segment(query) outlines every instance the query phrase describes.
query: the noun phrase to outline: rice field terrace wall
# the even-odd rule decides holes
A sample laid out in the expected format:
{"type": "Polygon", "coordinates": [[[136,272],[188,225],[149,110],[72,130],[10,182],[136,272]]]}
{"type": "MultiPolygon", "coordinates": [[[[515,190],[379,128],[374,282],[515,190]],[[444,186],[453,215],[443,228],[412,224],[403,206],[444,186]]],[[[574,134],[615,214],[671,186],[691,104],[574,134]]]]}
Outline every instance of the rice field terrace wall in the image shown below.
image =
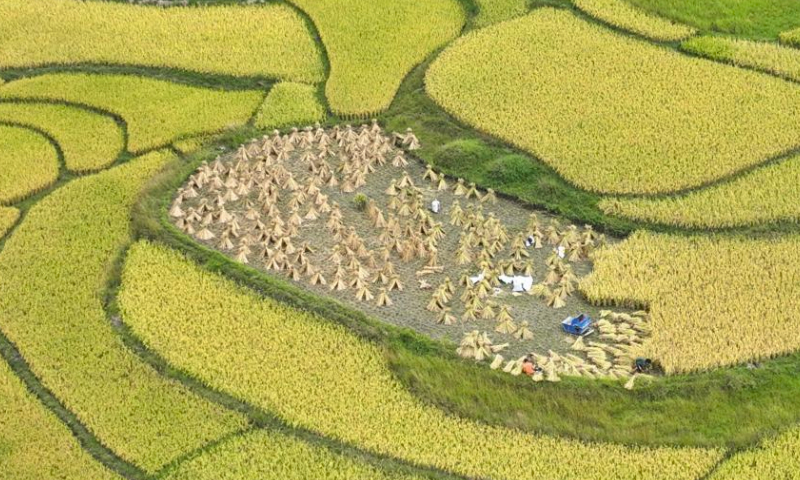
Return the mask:
{"type": "Polygon", "coordinates": [[[273,85],[256,115],[254,123],[257,128],[283,128],[300,124],[309,124],[325,120],[326,110],[317,97],[317,90],[315,86],[289,82],[283,82],[273,85]]]}
{"type": "Polygon", "coordinates": [[[614,26],[643,36],[654,40],[667,42],[682,40],[695,34],[696,30],[691,27],[674,23],[668,20],[647,14],[632,6],[624,0],[574,0],[574,4],[584,12],[602,21],[614,26]]]}
{"type": "Polygon", "coordinates": [[[4,478],[18,480],[40,480],[46,478],[57,478],[67,480],[82,480],[88,478],[100,480],[110,480],[120,478],[95,461],[81,446],[68,429],[30,393],[12,371],[4,360],[0,359],[0,438],[2,438],[2,449],[0,453],[2,460],[2,474],[4,478]]]}
{"type": "Polygon", "coordinates": [[[57,143],[63,155],[66,168],[72,172],[84,173],[98,170],[109,166],[125,148],[124,132],[113,118],[82,109],[64,105],[26,102],[20,103],[0,102],[0,122],[9,122],[17,124],[28,125],[48,133],[57,143]]]}
{"type": "Polygon", "coordinates": [[[759,42],[725,37],[711,36],[704,36],[687,40],[681,44],[681,49],[688,52],[715,60],[726,61],[736,65],[751,68],[784,77],[788,79],[800,82],[800,49],[769,42],[759,42]]]}
{"type": "Polygon", "coordinates": [[[769,240],[716,236],[682,236],[650,233],[642,231],[633,235],[617,246],[597,251],[595,255],[595,269],[580,285],[580,290],[592,301],[602,304],[619,304],[638,307],[649,306],[652,324],[651,355],[669,373],[691,372],[764,359],[796,351],[800,346],[800,334],[791,327],[791,315],[800,305],[797,288],[800,277],[800,240],[795,234],[769,240]]]}
{"type": "Polygon", "coordinates": [[[699,187],[797,148],[800,137],[800,86],[769,76],[675,53],[613,32],[580,19],[567,11],[541,8],[528,16],[467,34],[447,48],[431,66],[426,76],[426,90],[438,104],[461,120],[533,153],[578,187],[605,193],[662,193],[699,187]]]}
{"type": "Polygon", "coordinates": [[[253,76],[315,83],[324,80],[324,70],[321,55],[302,17],[292,9],[284,5],[238,6],[240,5],[165,9],[106,2],[67,0],[44,0],[33,2],[22,0],[3,0],[0,4],[0,16],[3,20],[3,27],[0,31],[0,68],[12,68],[75,63],[130,65],[176,68],[198,72],[242,76],[253,76]]]}
{"type": "Polygon", "coordinates": [[[356,0],[289,0],[309,15],[319,31],[330,62],[330,73],[324,90],[331,109],[336,115],[365,117],[383,111],[388,107],[405,75],[432,52],[457,36],[466,20],[458,1],[452,0],[427,0],[423,2],[399,2],[392,0],[375,0],[368,2],[356,0]]]}
{"type": "Polygon", "coordinates": [[[6,242],[0,254],[0,329],[18,349],[42,383],[103,443],[124,459],[151,473],[181,455],[194,450],[215,439],[240,429],[246,424],[243,418],[193,395],[179,383],[165,379],[126,348],[106,317],[100,295],[112,263],[129,238],[129,219],[130,209],[142,185],[174,156],[166,152],[155,152],[108,171],[76,180],[50,194],[30,209],[25,219],[6,242]]]}
{"type": "Polygon", "coordinates": [[[216,275],[209,274],[171,250],[141,242],[132,247],[126,261],[119,300],[123,319],[138,337],[172,364],[194,375],[203,382],[278,415],[292,426],[300,426],[375,453],[388,455],[423,466],[432,466],[465,476],[499,479],[531,478],[598,479],[663,479],[697,478],[719,459],[720,451],[712,449],[637,448],[605,444],[586,444],[569,440],[529,435],[451,417],[437,409],[423,404],[406,392],[392,375],[379,348],[322,319],[257,296],[216,275]],[[519,456],[520,448],[529,455],[519,456]]]}
{"type": "Polygon", "coordinates": [[[32,130],[0,124],[0,205],[13,203],[36,193],[46,188],[55,182],[58,177],[59,169],[59,160],[57,151],[49,139],[32,130]]]}
{"type": "Polygon", "coordinates": [[[33,100],[60,101],[84,105],[111,112],[123,118],[127,125],[129,151],[136,153],[166,145],[177,138],[218,131],[247,122],[263,100],[264,93],[257,91],[223,91],[189,86],[143,77],[124,75],[106,75],[75,73],[57,73],[27,78],[4,84],[0,89],[0,98],[33,100]]]}
{"type": "Polygon", "coordinates": [[[606,198],[598,204],[606,213],[647,222],[690,228],[722,228],[781,222],[800,222],[800,207],[793,193],[800,182],[800,156],[796,155],[777,163],[755,170],[730,182],[712,186],[686,195],[660,198],[606,198]]]}

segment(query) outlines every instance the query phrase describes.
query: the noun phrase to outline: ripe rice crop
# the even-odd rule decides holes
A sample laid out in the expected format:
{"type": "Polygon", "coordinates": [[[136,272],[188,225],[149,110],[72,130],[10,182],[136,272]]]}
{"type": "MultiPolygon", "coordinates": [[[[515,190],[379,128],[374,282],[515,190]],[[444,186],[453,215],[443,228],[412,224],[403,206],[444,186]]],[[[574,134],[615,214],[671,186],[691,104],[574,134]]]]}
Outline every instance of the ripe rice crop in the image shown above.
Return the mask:
{"type": "Polygon", "coordinates": [[[800,50],[775,43],[767,42],[758,42],[725,37],[705,36],[687,40],[680,45],[682,50],[717,60],[730,62],[736,65],[752,68],[795,80],[800,81],[800,50]]]}
{"type": "Polygon", "coordinates": [[[791,46],[800,47],[800,27],[786,32],[781,33],[779,36],[780,40],[784,43],[791,46]]]}
{"type": "Polygon", "coordinates": [[[475,26],[479,27],[483,27],[511,19],[517,17],[526,13],[528,9],[527,0],[476,0],[479,10],[473,21],[475,26]]]}
{"type": "Polygon", "coordinates": [[[193,394],[177,382],[166,380],[129,350],[115,332],[106,316],[100,291],[113,261],[128,240],[130,209],[143,183],[173,157],[167,152],[154,152],[114,169],[70,182],[38,202],[8,240],[0,255],[0,329],[17,347],[41,382],[106,445],[123,458],[152,473],[177,457],[242,427],[245,420],[193,394]]]}
{"type": "Polygon", "coordinates": [[[246,123],[263,99],[263,93],[256,91],[220,91],[177,84],[165,81],[127,75],[103,75],[72,73],[59,73],[27,78],[5,84],[0,89],[0,98],[18,98],[38,100],[57,100],[88,105],[117,114],[127,122],[129,138],[128,149],[135,153],[162,146],[180,137],[221,130],[231,126],[246,123]]]}
{"type": "Polygon", "coordinates": [[[750,361],[761,360],[795,351],[800,347],[800,335],[786,326],[790,314],[800,308],[797,286],[800,279],[800,237],[788,236],[772,240],[764,240],[717,236],[696,236],[688,237],[642,232],[635,234],[617,246],[595,252],[595,271],[581,282],[580,289],[591,301],[605,305],[616,304],[640,307],[649,305],[651,317],[651,358],[659,362],[668,374],[698,371],[750,361]]]}
{"type": "Polygon", "coordinates": [[[275,85],[271,88],[264,102],[256,115],[255,125],[260,128],[279,128],[291,125],[308,124],[323,120],[325,116],[325,108],[321,105],[317,96],[317,90],[315,86],[287,82],[283,82],[275,85]]]}
{"type": "Polygon", "coordinates": [[[643,221],[694,228],[709,228],[732,227],[780,221],[800,221],[800,205],[791,193],[800,182],[800,154],[779,163],[756,170],[730,182],[717,185],[679,197],[655,198],[606,198],[599,203],[600,208],[606,213],[643,221]]]}
{"type": "Polygon", "coordinates": [[[68,480],[110,480],[118,477],[107,470],[88,455],[66,427],[32,395],[15,375],[4,360],[0,358],[0,427],[2,474],[3,479],[24,480],[39,480],[53,478],[68,480]]]}
{"type": "Polygon", "coordinates": [[[286,480],[345,480],[358,479],[381,480],[423,480],[416,476],[386,473],[378,469],[350,458],[336,454],[326,448],[312,445],[281,433],[262,430],[258,430],[234,438],[216,446],[196,457],[184,462],[164,476],[164,480],[232,480],[268,478],[286,480]]]}
{"type": "Polygon", "coordinates": [[[457,36],[466,20],[458,3],[453,0],[427,0],[423,2],[399,2],[392,0],[374,0],[367,2],[359,0],[322,1],[316,0],[290,0],[309,15],[318,29],[330,60],[330,72],[325,91],[330,107],[334,113],[347,116],[365,116],[377,113],[388,107],[405,75],[432,52],[457,36]]]}
{"type": "Polygon", "coordinates": [[[797,474],[800,470],[800,456],[796,455],[800,447],[800,428],[794,426],[774,438],[764,441],[758,447],[735,454],[729,459],[724,462],[707,479],[712,480],[737,480],[741,479],[758,480],[792,479],[797,478],[797,474]]]}
{"type": "Polygon", "coordinates": [[[532,152],[580,188],[607,193],[651,193],[668,192],[702,185],[790,150],[800,143],[800,86],[761,74],[676,53],[611,31],[576,17],[571,12],[542,8],[525,17],[470,33],[455,42],[431,65],[426,78],[426,90],[444,109],[471,125],[532,152]]]}
{"type": "Polygon", "coordinates": [[[296,81],[317,82],[323,80],[323,68],[320,53],[301,16],[288,7],[281,5],[255,6],[226,6],[160,9],[106,2],[83,2],[72,0],[42,0],[34,2],[23,0],[3,0],[0,4],[0,16],[3,20],[3,28],[0,32],[0,67],[16,68],[56,64],[92,63],[176,68],[208,73],[242,76],[259,76],[296,81]]]}
{"type": "Polygon", "coordinates": [[[0,125],[0,205],[16,202],[46,188],[56,181],[58,174],[58,155],[52,144],[43,136],[31,130],[17,127],[0,125]]]}
{"type": "Polygon", "coordinates": [[[302,427],[376,453],[388,455],[420,465],[435,467],[469,477],[501,479],[685,479],[701,477],[720,457],[720,451],[711,449],[657,448],[626,447],[609,444],[587,444],[572,440],[532,435],[452,417],[415,399],[393,376],[380,349],[333,324],[268,299],[262,299],[223,278],[200,269],[175,252],[140,241],[128,252],[119,300],[124,322],[151,348],[160,353],[168,362],[197,376],[201,381],[276,414],[292,425],[302,427]]]}
{"type": "Polygon", "coordinates": [[[590,15],[616,27],[659,41],[677,41],[682,40],[695,34],[696,30],[691,27],[674,23],[668,20],[648,14],[632,6],[624,0],[574,0],[574,4],[580,9],[590,15]]]}
{"type": "Polygon", "coordinates": [[[19,210],[13,207],[6,207],[0,206],[0,239],[2,239],[10,229],[11,229],[18,219],[20,214],[19,210]]]}
{"type": "Polygon", "coordinates": [[[28,125],[46,132],[54,138],[63,152],[65,164],[68,170],[82,173],[99,170],[110,165],[124,148],[123,132],[112,118],[69,106],[43,103],[0,103],[0,122],[5,121],[28,125]]]}

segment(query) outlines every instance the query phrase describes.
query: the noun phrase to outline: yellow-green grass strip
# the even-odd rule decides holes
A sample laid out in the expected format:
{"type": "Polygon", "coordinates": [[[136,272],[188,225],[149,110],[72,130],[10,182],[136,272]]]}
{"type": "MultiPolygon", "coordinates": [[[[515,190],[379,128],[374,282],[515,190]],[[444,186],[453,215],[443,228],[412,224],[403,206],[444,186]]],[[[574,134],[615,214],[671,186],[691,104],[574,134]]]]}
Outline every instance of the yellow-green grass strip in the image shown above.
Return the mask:
{"type": "Polygon", "coordinates": [[[413,67],[424,60],[431,52],[457,37],[465,21],[463,10],[456,0],[397,1],[393,0],[289,0],[310,15],[318,30],[327,52],[330,64],[330,71],[325,91],[331,110],[338,115],[363,117],[380,112],[389,106],[402,80],[413,67]]]}
{"type": "Polygon", "coordinates": [[[627,447],[610,444],[587,444],[572,440],[536,436],[453,417],[416,399],[394,377],[380,348],[364,341],[342,327],[267,299],[262,299],[218,275],[210,274],[167,248],[140,242],[132,247],[126,260],[119,299],[123,320],[146,345],[163,356],[170,363],[196,376],[199,380],[277,415],[293,426],[299,426],[374,453],[387,455],[422,466],[434,467],[472,478],[513,479],[695,479],[707,471],[722,454],[716,449],[652,448],[627,447]],[[335,379],[328,368],[319,368],[320,362],[335,369],[335,379]]]}
{"type": "Polygon", "coordinates": [[[475,0],[478,7],[478,12],[472,23],[477,27],[483,27],[511,19],[522,15],[528,11],[528,4],[527,0],[475,0]]]}
{"type": "Polygon", "coordinates": [[[721,236],[687,236],[656,234],[639,231],[620,244],[597,252],[594,258],[594,271],[580,283],[580,289],[590,301],[603,305],[615,304],[639,308],[649,306],[653,331],[649,348],[651,358],[661,364],[667,374],[700,371],[752,361],[757,361],[796,351],[800,348],[800,336],[793,331],[790,324],[791,314],[800,308],[800,296],[796,295],[800,273],[800,236],[779,237],[771,240],[721,236]]]}
{"type": "Polygon", "coordinates": [[[738,66],[748,67],[788,78],[793,80],[800,81],[800,49],[793,48],[770,42],[759,42],[728,37],[712,36],[703,36],[690,39],[681,44],[681,49],[694,54],[717,60],[730,62],[738,66]]]}
{"type": "Polygon", "coordinates": [[[3,20],[3,27],[0,31],[0,67],[16,68],[46,65],[83,63],[167,67],[206,73],[242,76],[256,76],[317,83],[322,80],[324,71],[320,52],[300,15],[286,5],[244,6],[240,5],[163,9],[109,2],[84,2],[72,0],[42,0],[34,2],[23,0],[3,0],[0,4],[0,16],[3,20]]]}
{"type": "Polygon", "coordinates": [[[20,213],[18,209],[13,207],[8,207],[0,206],[0,239],[2,239],[10,230],[18,220],[20,213]]]}
{"type": "Polygon", "coordinates": [[[168,152],[156,151],[115,168],[70,182],[35,204],[0,253],[0,328],[25,358],[34,374],[101,442],[121,457],[152,473],[171,461],[243,426],[244,419],[192,394],[178,382],[166,380],[129,350],[114,330],[103,309],[102,292],[112,264],[129,238],[130,210],[143,184],[174,156],[168,152]]]}
{"type": "Polygon", "coordinates": [[[764,441],[756,447],[736,454],[721,464],[712,475],[708,476],[708,480],[738,480],[742,479],[757,480],[795,479],[800,471],[800,456],[796,455],[800,447],[800,427],[794,426],[775,437],[764,441]]]}
{"type": "Polygon", "coordinates": [[[0,476],[5,479],[14,480],[35,480],[50,479],[73,480],[109,480],[119,478],[96,461],[83,449],[69,430],[27,390],[22,382],[16,377],[6,361],[0,358],[0,476]]]}
{"type": "Polygon", "coordinates": [[[426,77],[426,90],[443,108],[465,122],[531,152],[579,187],[603,193],[664,193],[701,186],[783,154],[800,144],[800,86],[778,78],[678,53],[615,32],[579,18],[569,11],[541,8],[524,17],[470,33],[450,45],[431,66],[426,77]]]}
{"type": "Polygon", "coordinates": [[[581,10],[591,16],[618,28],[655,40],[667,42],[683,40],[696,34],[696,30],[691,27],[675,23],[669,20],[648,14],[631,5],[626,0],[573,0],[574,4],[581,10]]]}
{"type": "Polygon", "coordinates": [[[220,480],[263,479],[267,478],[287,480],[350,480],[354,479],[375,480],[422,480],[421,477],[397,473],[388,473],[351,458],[336,454],[320,446],[315,446],[282,433],[262,430],[257,430],[226,441],[197,456],[182,463],[162,477],[165,480],[220,480]]]}
{"type": "Polygon", "coordinates": [[[63,101],[87,105],[119,115],[126,121],[128,130],[128,149],[135,153],[166,145],[177,138],[218,131],[246,123],[264,98],[261,91],[222,91],[190,86],[137,76],[72,73],[60,73],[39,76],[10,82],[0,87],[0,98],[63,101]]]}
{"type": "Polygon", "coordinates": [[[784,32],[779,35],[779,39],[784,43],[796,47],[800,47],[800,27],[786,32],[784,32]]]}
{"type": "Polygon", "coordinates": [[[58,179],[59,169],[59,160],[57,151],[46,137],[32,130],[14,126],[0,125],[0,204],[8,204],[21,200],[42,190],[53,184],[58,179]]]}
{"type": "Polygon", "coordinates": [[[732,181],[690,193],[684,196],[657,198],[605,198],[598,204],[605,213],[648,222],[694,228],[724,228],[783,221],[800,222],[800,204],[793,193],[800,184],[800,156],[794,156],[784,161],[755,170],[732,181]]]}
{"type": "Polygon", "coordinates": [[[110,165],[124,148],[124,134],[113,118],[70,106],[44,103],[18,103],[0,102],[0,122],[9,122],[31,126],[47,133],[57,142],[63,154],[66,168],[74,172],[83,173],[99,170],[110,165]]]}
{"type": "Polygon", "coordinates": [[[325,108],[320,102],[317,96],[317,90],[314,86],[296,83],[282,82],[273,86],[256,115],[255,125],[260,128],[277,128],[309,124],[314,122],[321,121],[325,118],[325,108]]]}

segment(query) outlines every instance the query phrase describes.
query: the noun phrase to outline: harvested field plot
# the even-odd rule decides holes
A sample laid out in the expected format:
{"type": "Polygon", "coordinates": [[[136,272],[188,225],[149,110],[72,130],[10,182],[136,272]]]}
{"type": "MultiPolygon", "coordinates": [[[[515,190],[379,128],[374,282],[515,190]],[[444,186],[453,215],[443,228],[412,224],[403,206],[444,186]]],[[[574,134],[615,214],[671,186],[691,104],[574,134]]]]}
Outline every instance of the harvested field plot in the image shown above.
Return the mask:
{"type": "MultiPolygon", "coordinates": [[[[288,278],[318,294],[329,295],[384,320],[456,342],[473,330],[488,331],[496,344],[510,344],[502,353],[516,358],[528,352],[570,352],[560,323],[566,316],[586,312],[597,318],[599,312],[571,294],[579,277],[589,271],[588,254],[606,239],[589,228],[578,228],[535,213],[461,181],[445,180],[407,156],[377,124],[357,128],[309,129],[281,136],[274,134],[240,148],[238,152],[201,167],[182,190],[169,213],[180,228],[206,244],[223,251],[238,261],[288,278]],[[439,201],[440,213],[429,210],[433,201],[439,201]],[[529,248],[524,244],[529,237],[535,242],[529,248]],[[563,248],[563,261],[554,251],[563,248]],[[519,282],[516,294],[512,278],[519,282]]],[[[413,133],[395,137],[397,144],[417,147],[413,133]]]]}
{"type": "Polygon", "coordinates": [[[582,20],[565,11],[541,9],[525,17],[469,34],[450,45],[431,66],[426,77],[426,91],[446,110],[467,123],[536,154],[568,180],[585,189],[607,193],[650,193],[669,192],[705,184],[793,149],[800,144],[800,87],[768,76],[686,56],[628,38],[582,20]]]}

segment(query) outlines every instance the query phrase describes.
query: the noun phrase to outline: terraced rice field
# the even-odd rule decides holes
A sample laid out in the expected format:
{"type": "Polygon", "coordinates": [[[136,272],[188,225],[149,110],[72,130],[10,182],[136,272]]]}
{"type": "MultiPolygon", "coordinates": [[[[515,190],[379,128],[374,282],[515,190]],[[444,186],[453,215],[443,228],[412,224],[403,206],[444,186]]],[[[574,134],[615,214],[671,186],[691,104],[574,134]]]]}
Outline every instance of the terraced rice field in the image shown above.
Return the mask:
{"type": "Polygon", "coordinates": [[[498,0],[413,2],[306,0],[272,3],[230,1],[208,6],[192,0],[109,2],[0,0],[0,439],[0,479],[166,479],[557,479],[706,480],[798,478],[800,335],[791,327],[800,296],[800,242],[796,196],[800,119],[796,4],[782,0],[702,0],[680,4],[663,0],[498,0]],[[591,315],[593,332],[582,338],[563,333],[561,319],[579,312],[591,315]]]}

